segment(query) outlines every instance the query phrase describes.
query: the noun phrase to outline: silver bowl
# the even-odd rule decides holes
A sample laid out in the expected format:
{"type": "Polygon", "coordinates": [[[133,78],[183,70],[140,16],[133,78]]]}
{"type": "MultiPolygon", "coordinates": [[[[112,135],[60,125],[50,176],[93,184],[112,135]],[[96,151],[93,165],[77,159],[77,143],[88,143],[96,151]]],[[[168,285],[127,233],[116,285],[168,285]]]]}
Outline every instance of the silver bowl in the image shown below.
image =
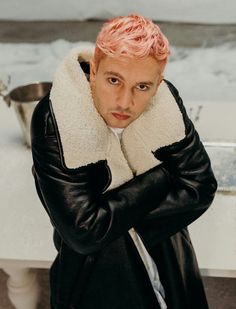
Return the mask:
{"type": "Polygon", "coordinates": [[[9,107],[12,106],[14,107],[20,126],[22,130],[24,140],[26,143],[27,147],[31,147],[30,129],[30,125],[33,112],[35,107],[40,100],[50,91],[52,84],[51,82],[36,82],[28,85],[20,86],[10,91],[7,95],[3,96],[3,98],[9,107]]]}

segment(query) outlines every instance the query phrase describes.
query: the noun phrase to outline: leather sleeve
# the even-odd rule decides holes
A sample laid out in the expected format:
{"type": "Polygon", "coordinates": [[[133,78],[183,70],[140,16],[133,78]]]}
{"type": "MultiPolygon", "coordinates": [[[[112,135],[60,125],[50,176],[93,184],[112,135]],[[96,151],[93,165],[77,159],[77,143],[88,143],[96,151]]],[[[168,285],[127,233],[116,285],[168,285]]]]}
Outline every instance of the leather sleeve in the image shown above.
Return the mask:
{"type": "Polygon", "coordinates": [[[157,203],[157,207],[149,213],[134,226],[145,244],[149,246],[154,246],[159,242],[174,234],[184,228],[202,215],[206,211],[213,201],[217,187],[217,182],[211,167],[211,163],[208,155],[191,120],[189,119],[178,92],[170,82],[168,82],[171,90],[176,99],[181,111],[182,111],[186,127],[186,137],[179,142],[159,149],[152,153],[159,160],[164,162],[163,166],[169,174],[169,178],[171,182],[171,189],[164,199],[157,203]]]}
{"type": "Polygon", "coordinates": [[[170,190],[170,184],[169,177],[165,170],[161,164],[147,172],[134,178],[117,188],[111,190],[104,193],[104,189],[110,181],[110,172],[106,160],[91,164],[75,169],[69,169],[64,166],[62,162],[62,150],[58,141],[55,124],[53,123],[49,107],[48,97],[38,103],[34,111],[31,123],[31,138],[33,163],[32,170],[38,195],[50,218],[53,225],[65,243],[75,251],[81,254],[89,254],[101,249],[109,243],[119,237],[126,232],[145,215],[159,204],[170,190]]]}

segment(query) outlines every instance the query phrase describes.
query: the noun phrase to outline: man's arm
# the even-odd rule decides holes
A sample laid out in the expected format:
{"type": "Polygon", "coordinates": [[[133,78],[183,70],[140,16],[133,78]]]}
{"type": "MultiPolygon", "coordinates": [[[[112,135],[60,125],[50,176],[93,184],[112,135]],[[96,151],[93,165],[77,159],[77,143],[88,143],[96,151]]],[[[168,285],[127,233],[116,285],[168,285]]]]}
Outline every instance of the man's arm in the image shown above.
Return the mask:
{"type": "Polygon", "coordinates": [[[32,142],[32,151],[34,164],[32,169],[38,194],[55,227],[65,242],[76,251],[83,254],[88,254],[99,250],[126,232],[132,227],[136,228],[141,236],[158,241],[173,234],[183,227],[189,224],[205,211],[213,199],[217,185],[211,169],[209,159],[194,127],[191,125],[185,139],[175,145],[158,150],[155,154],[163,163],[136,177],[119,187],[103,193],[109,181],[110,174],[107,162],[103,161],[73,170],[63,167],[60,158],[60,149],[53,126],[48,122],[49,116],[45,122],[37,118],[37,111],[33,116],[31,132],[32,142]]]}
{"type": "Polygon", "coordinates": [[[169,178],[171,182],[171,188],[165,198],[157,204],[157,207],[149,213],[135,225],[135,228],[145,243],[149,246],[154,246],[165,238],[169,237],[188,225],[198,218],[206,211],[213,201],[217,187],[217,182],[213,173],[210,160],[208,155],[191,120],[189,119],[178,93],[175,93],[177,100],[180,100],[179,104],[183,111],[186,125],[186,136],[183,140],[172,145],[161,148],[152,153],[159,160],[164,162],[163,168],[169,173],[169,178]]]}
{"type": "Polygon", "coordinates": [[[169,191],[170,187],[170,182],[169,177],[162,165],[160,165],[145,173],[136,177],[119,187],[111,190],[104,193],[111,176],[107,163],[105,160],[75,169],[69,169],[62,165],[61,157],[61,151],[52,122],[49,111],[46,115],[43,110],[42,104],[38,103],[33,115],[31,125],[31,135],[33,163],[32,170],[38,195],[54,226],[66,244],[74,250],[82,254],[89,254],[101,249],[111,242],[119,237],[130,229],[139,220],[156,206],[166,195],[169,191]]]}

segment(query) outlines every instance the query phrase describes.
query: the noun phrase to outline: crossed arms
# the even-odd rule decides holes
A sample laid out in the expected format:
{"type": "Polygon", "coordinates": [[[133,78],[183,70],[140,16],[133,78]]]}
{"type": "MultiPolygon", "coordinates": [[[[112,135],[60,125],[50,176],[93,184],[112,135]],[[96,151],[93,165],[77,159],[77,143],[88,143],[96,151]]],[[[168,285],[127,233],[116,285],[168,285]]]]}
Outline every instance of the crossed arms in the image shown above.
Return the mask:
{"type": "Polygon", "coordinates": [[[90,254],[101,249],[128,231],[132,226],[152,242],[156,243],[172,235],[198,218],[210,206],[217,188],[217,183],[213,174],[209,158],[191,121],[190,121],[185,139],[171,147],[157,150],[154,154],[162,163],[142,174],[137,176],[120,186],[104,193],[104,189],[109,181],[109,168],[106,159],[77,169],[68,169],[62,164],[61,151],[49,109],[45,108],[49,102],[42,102],[37,107],[33,115],[31,129],[33,163],[32,170],[38,195],[53,225],[65,243],[75,251],[81,254],[90,254]]]}

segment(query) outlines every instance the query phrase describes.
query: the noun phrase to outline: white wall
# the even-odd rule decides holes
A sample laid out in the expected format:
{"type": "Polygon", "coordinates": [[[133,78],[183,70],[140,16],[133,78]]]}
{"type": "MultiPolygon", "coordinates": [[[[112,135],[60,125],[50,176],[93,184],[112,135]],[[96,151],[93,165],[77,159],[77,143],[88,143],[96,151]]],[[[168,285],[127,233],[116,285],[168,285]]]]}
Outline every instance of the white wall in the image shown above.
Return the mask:
{"type": "Polygon", "coordinates": [[[84,20],[90,18],[106,19],[113,16],[126,14],[136,12],[155,20],[164,21],[175,21],[205,23],[236,23],[236,0],[145,0],[66,0],[68,1],[60,0],[0,0],[0,20],[84,20]]]}

